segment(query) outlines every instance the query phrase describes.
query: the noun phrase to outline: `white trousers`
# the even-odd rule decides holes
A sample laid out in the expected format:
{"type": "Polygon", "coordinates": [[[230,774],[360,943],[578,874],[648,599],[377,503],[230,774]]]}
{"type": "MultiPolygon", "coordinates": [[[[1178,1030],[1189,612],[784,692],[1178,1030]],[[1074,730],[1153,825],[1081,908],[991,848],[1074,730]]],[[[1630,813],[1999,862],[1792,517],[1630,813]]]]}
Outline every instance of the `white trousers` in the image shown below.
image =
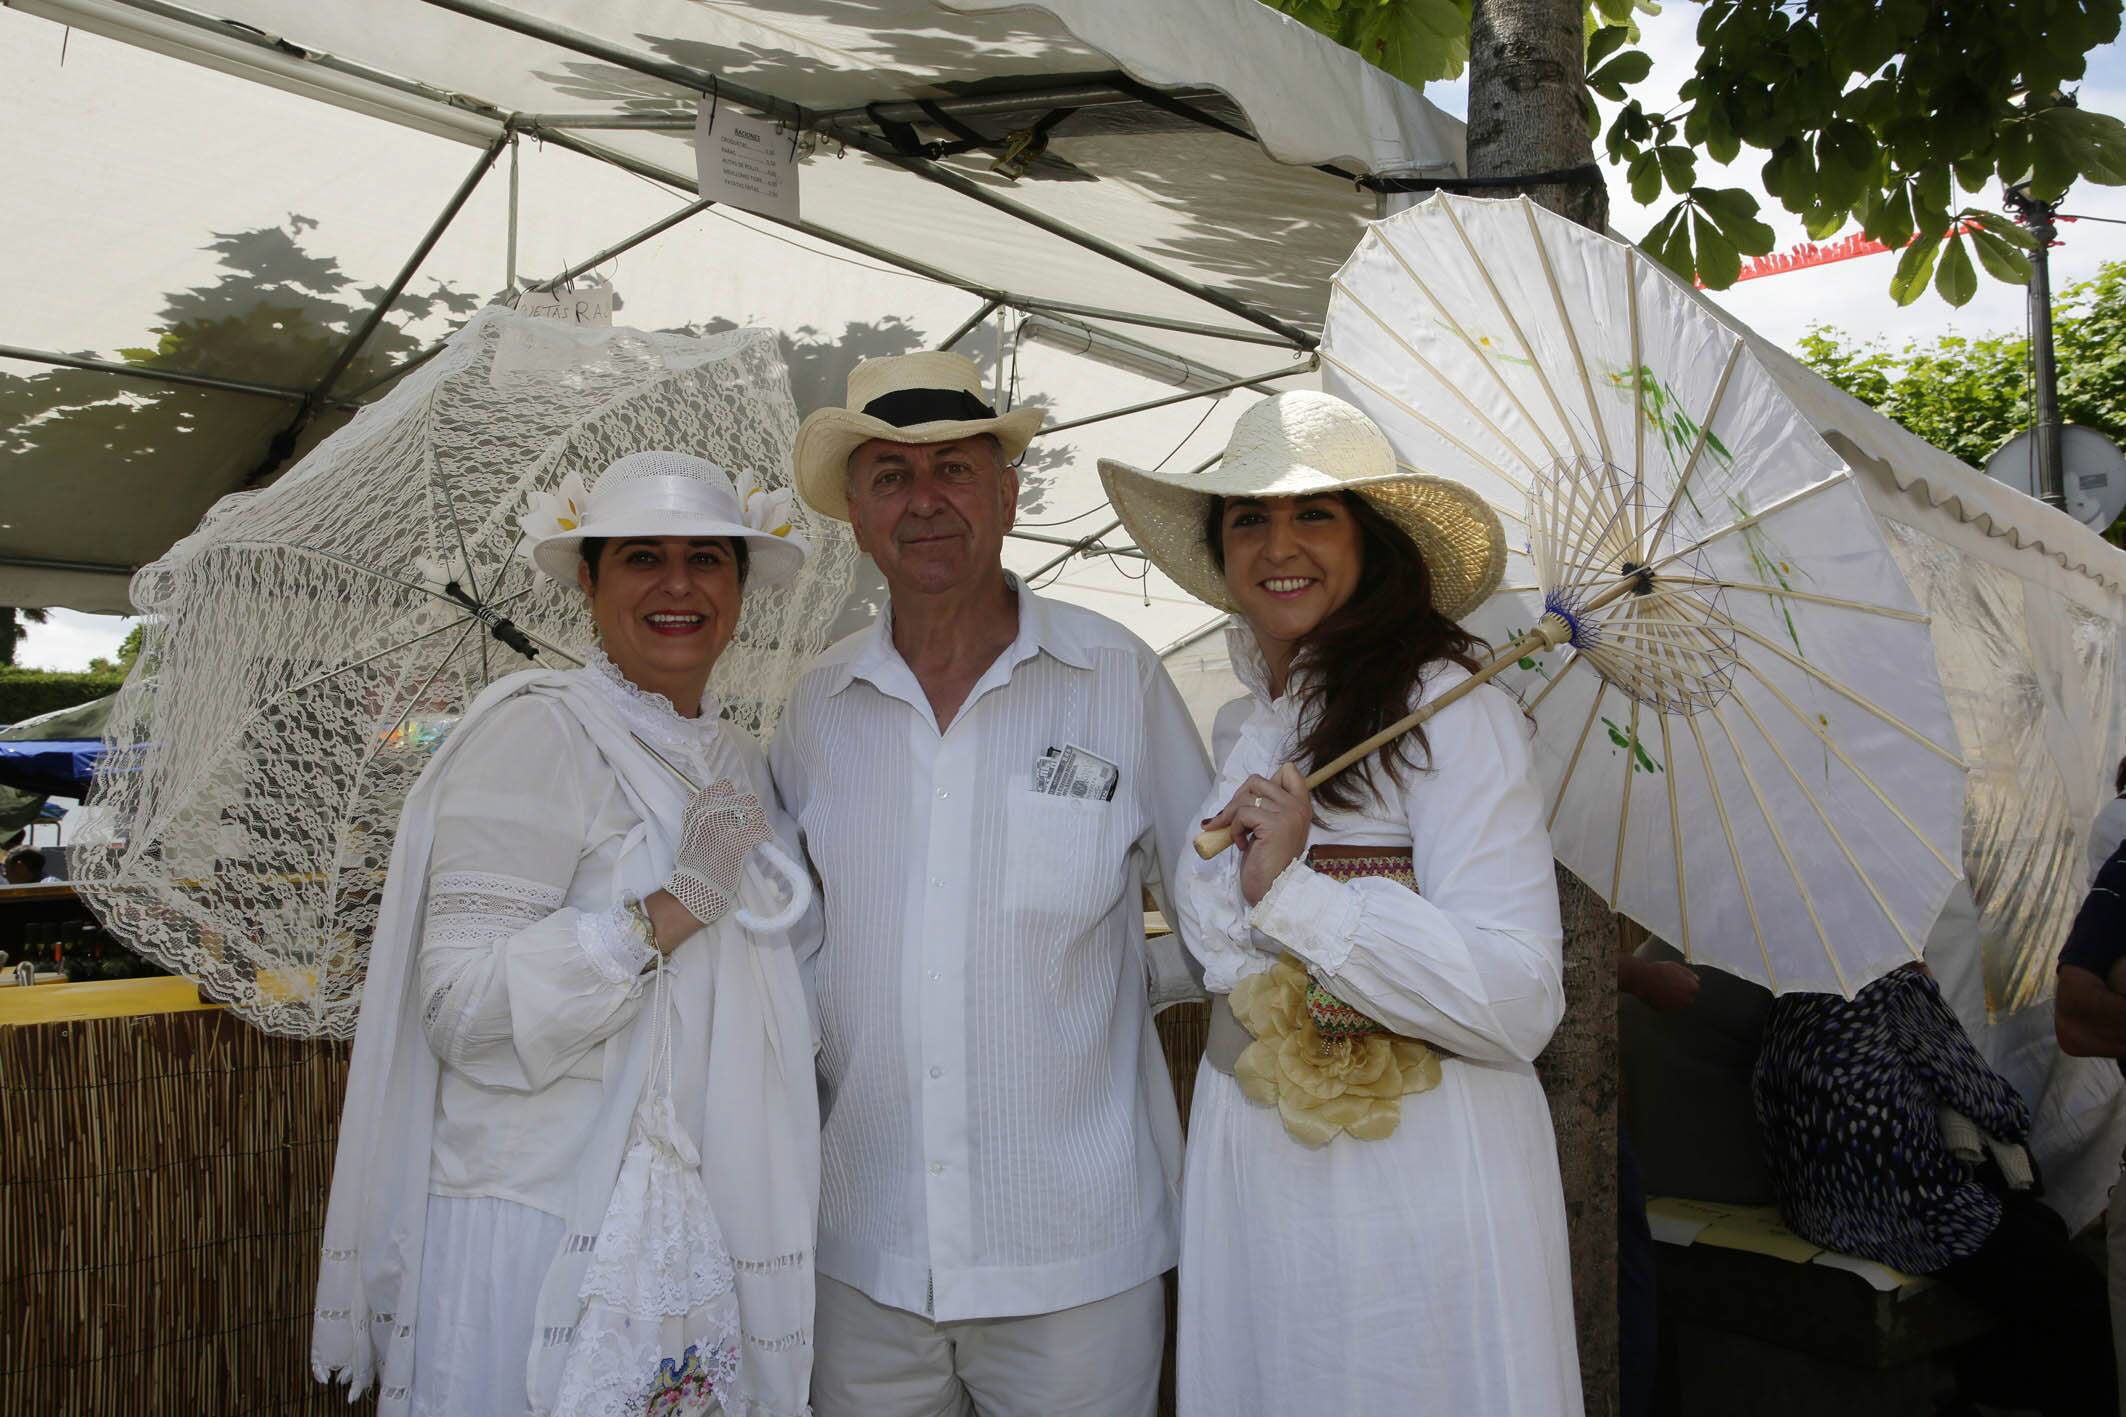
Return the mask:
{"type": "Polygon", "coordinates": [[[1162,1283],[1156,1278],[1110,1298],[1048,1314],[941,1322],[878,1303],[859,1291],[820,1274],[817,1284],[812,1402],[816,1417],[1144,1417],[1155,1414],[1165,1325],[1162,1283]]]}

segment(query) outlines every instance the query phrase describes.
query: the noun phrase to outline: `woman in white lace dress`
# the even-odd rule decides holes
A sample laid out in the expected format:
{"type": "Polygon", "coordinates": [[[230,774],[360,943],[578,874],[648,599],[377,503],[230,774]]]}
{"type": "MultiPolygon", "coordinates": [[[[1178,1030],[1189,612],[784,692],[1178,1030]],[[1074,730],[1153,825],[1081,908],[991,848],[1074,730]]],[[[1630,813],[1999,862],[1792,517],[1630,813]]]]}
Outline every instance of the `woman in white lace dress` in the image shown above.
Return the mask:
{"type": "Polygon", "coordinates": [[[314,1341],[317,1374],[379,1387],[380,1412],[452,1417],[641,1412],[803,1413],[809,1373],[816,1112],[808,1022],[787,931],[762,924],[810,890],[777,867],[770,832],[788,841],[758,746],[720,718],[707,678],[737,626],[746,586],[788,581],[807,555],[774,512],[748,520],[729,479],[716,465],[674,453],[638,453],[612,465],[584,502],[525,530],[537,569],[582,586],[598,635],[580,671],[519,673],[489,688],[454,730],[407,801],[366,981],[324,1243],[314,1341]],[[694,1335],[683,1351],[657,1351],[679,1331],[694,1335]]]}
{"type": "Polygon", "coordinates": [[[1208,861],[1186,852],[1175,873],[1180,929],[1215,997],[1211,1036],[1193,1098],[1185,1166],[1177,1362],[1179,1413],[1394,1413],[1425,1417],[1563,1417],[1581,1412],[1561,1185],[1545,1098],[1531,1066],[1562,1014],[1561,932],[1547,837],[1518,707],[1498,689],[1478,688],[1408,736],[1308,793],[1303,775],[1468,676],[1474,642],[1455,622],[1498,584],[1504,536],[1485,503],[1457,483],[1400,472],[1386,438],[1356,408],[1323,393],[1290,393],[1263,401],[1239,418],[1217,470],[1178,478],[1101,465],[1113,505],[1155,565],[1200,598],[1238,614],[1227,641],[1247,694],[1218,712],[1206,826],[1234,828],[1238,844],[1208,861]]]}

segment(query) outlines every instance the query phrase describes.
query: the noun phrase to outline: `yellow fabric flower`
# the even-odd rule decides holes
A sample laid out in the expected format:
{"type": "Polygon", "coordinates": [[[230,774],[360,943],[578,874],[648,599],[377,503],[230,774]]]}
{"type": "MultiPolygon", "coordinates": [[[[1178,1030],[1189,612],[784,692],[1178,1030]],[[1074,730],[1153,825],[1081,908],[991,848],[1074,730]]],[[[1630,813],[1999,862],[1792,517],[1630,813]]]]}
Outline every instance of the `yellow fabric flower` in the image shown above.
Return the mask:
{"type": "Polygon", "coordinates": [[[1233,1075],[1247,1098],[1261,1105],[1277,1107],[1288,1134],[1312,1148],[1324,1145],[1342,1131],[1362,1140],[1382,1139],[1399,1125],[1402,1096],[1435,1088],[1442,1078],[1439,1056],[1424,1043],[1383,1033],[1334,1039],[1319,1032],[1305,1004],[1309,977],[1304,967],[1288,957],[1237,984],[1228,1000],[1236,1017],[1256,1039],[1238,1058],[1233,1075]]]}

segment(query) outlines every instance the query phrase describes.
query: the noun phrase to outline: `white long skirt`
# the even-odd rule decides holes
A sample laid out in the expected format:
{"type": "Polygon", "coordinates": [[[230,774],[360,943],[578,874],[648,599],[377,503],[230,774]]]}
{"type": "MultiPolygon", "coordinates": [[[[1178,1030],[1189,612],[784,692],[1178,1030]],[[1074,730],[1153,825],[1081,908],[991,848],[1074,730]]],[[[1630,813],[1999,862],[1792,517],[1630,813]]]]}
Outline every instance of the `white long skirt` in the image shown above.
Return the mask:
{"type": "Polygon", "coordinates": [[[1446,1060],[1439,1088],[1404,1098],[1398,1131],[1379,1142],[1341,1136],[1314,1150],[1287,1135],[1276,1109],[1248,1102],[1231,1078],[1206,1065],[1198,1072],[1187,1144],[1177,1344],[1178,1406],[1181,1417],[1283,1417],[1290,1413],[1407,1414],[1412,1417],[1577,1417],[1582,1412],[1561,1183],[1547,1103],[1532,1069],[1446,1060]]]}
{"type": "Polygon", "coordinates": [[[410,1408],[414,1417],[525,1417],[530,1412],[527,1373],[539,1292],[567,1229],[562,1218],[517,1203],[491,1198],[460,1198],[431,1195],[428,1200],[410,1408]]]}

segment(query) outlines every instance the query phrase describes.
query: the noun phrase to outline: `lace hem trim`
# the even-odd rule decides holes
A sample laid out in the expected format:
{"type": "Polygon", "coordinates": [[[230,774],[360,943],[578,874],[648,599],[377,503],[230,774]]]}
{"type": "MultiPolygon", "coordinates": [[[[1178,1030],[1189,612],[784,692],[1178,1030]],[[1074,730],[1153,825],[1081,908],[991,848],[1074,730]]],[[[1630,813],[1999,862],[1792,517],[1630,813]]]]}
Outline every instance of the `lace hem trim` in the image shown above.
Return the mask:
{"type": "Polygon", "coordinates": [[[808,1326],[772,1339],[757,1337],[749,1334],[745,1336],[745,1343],[766,1352],[779,1353],[810,1345],[813,1339],[813,1330],[808,1326]]]}

